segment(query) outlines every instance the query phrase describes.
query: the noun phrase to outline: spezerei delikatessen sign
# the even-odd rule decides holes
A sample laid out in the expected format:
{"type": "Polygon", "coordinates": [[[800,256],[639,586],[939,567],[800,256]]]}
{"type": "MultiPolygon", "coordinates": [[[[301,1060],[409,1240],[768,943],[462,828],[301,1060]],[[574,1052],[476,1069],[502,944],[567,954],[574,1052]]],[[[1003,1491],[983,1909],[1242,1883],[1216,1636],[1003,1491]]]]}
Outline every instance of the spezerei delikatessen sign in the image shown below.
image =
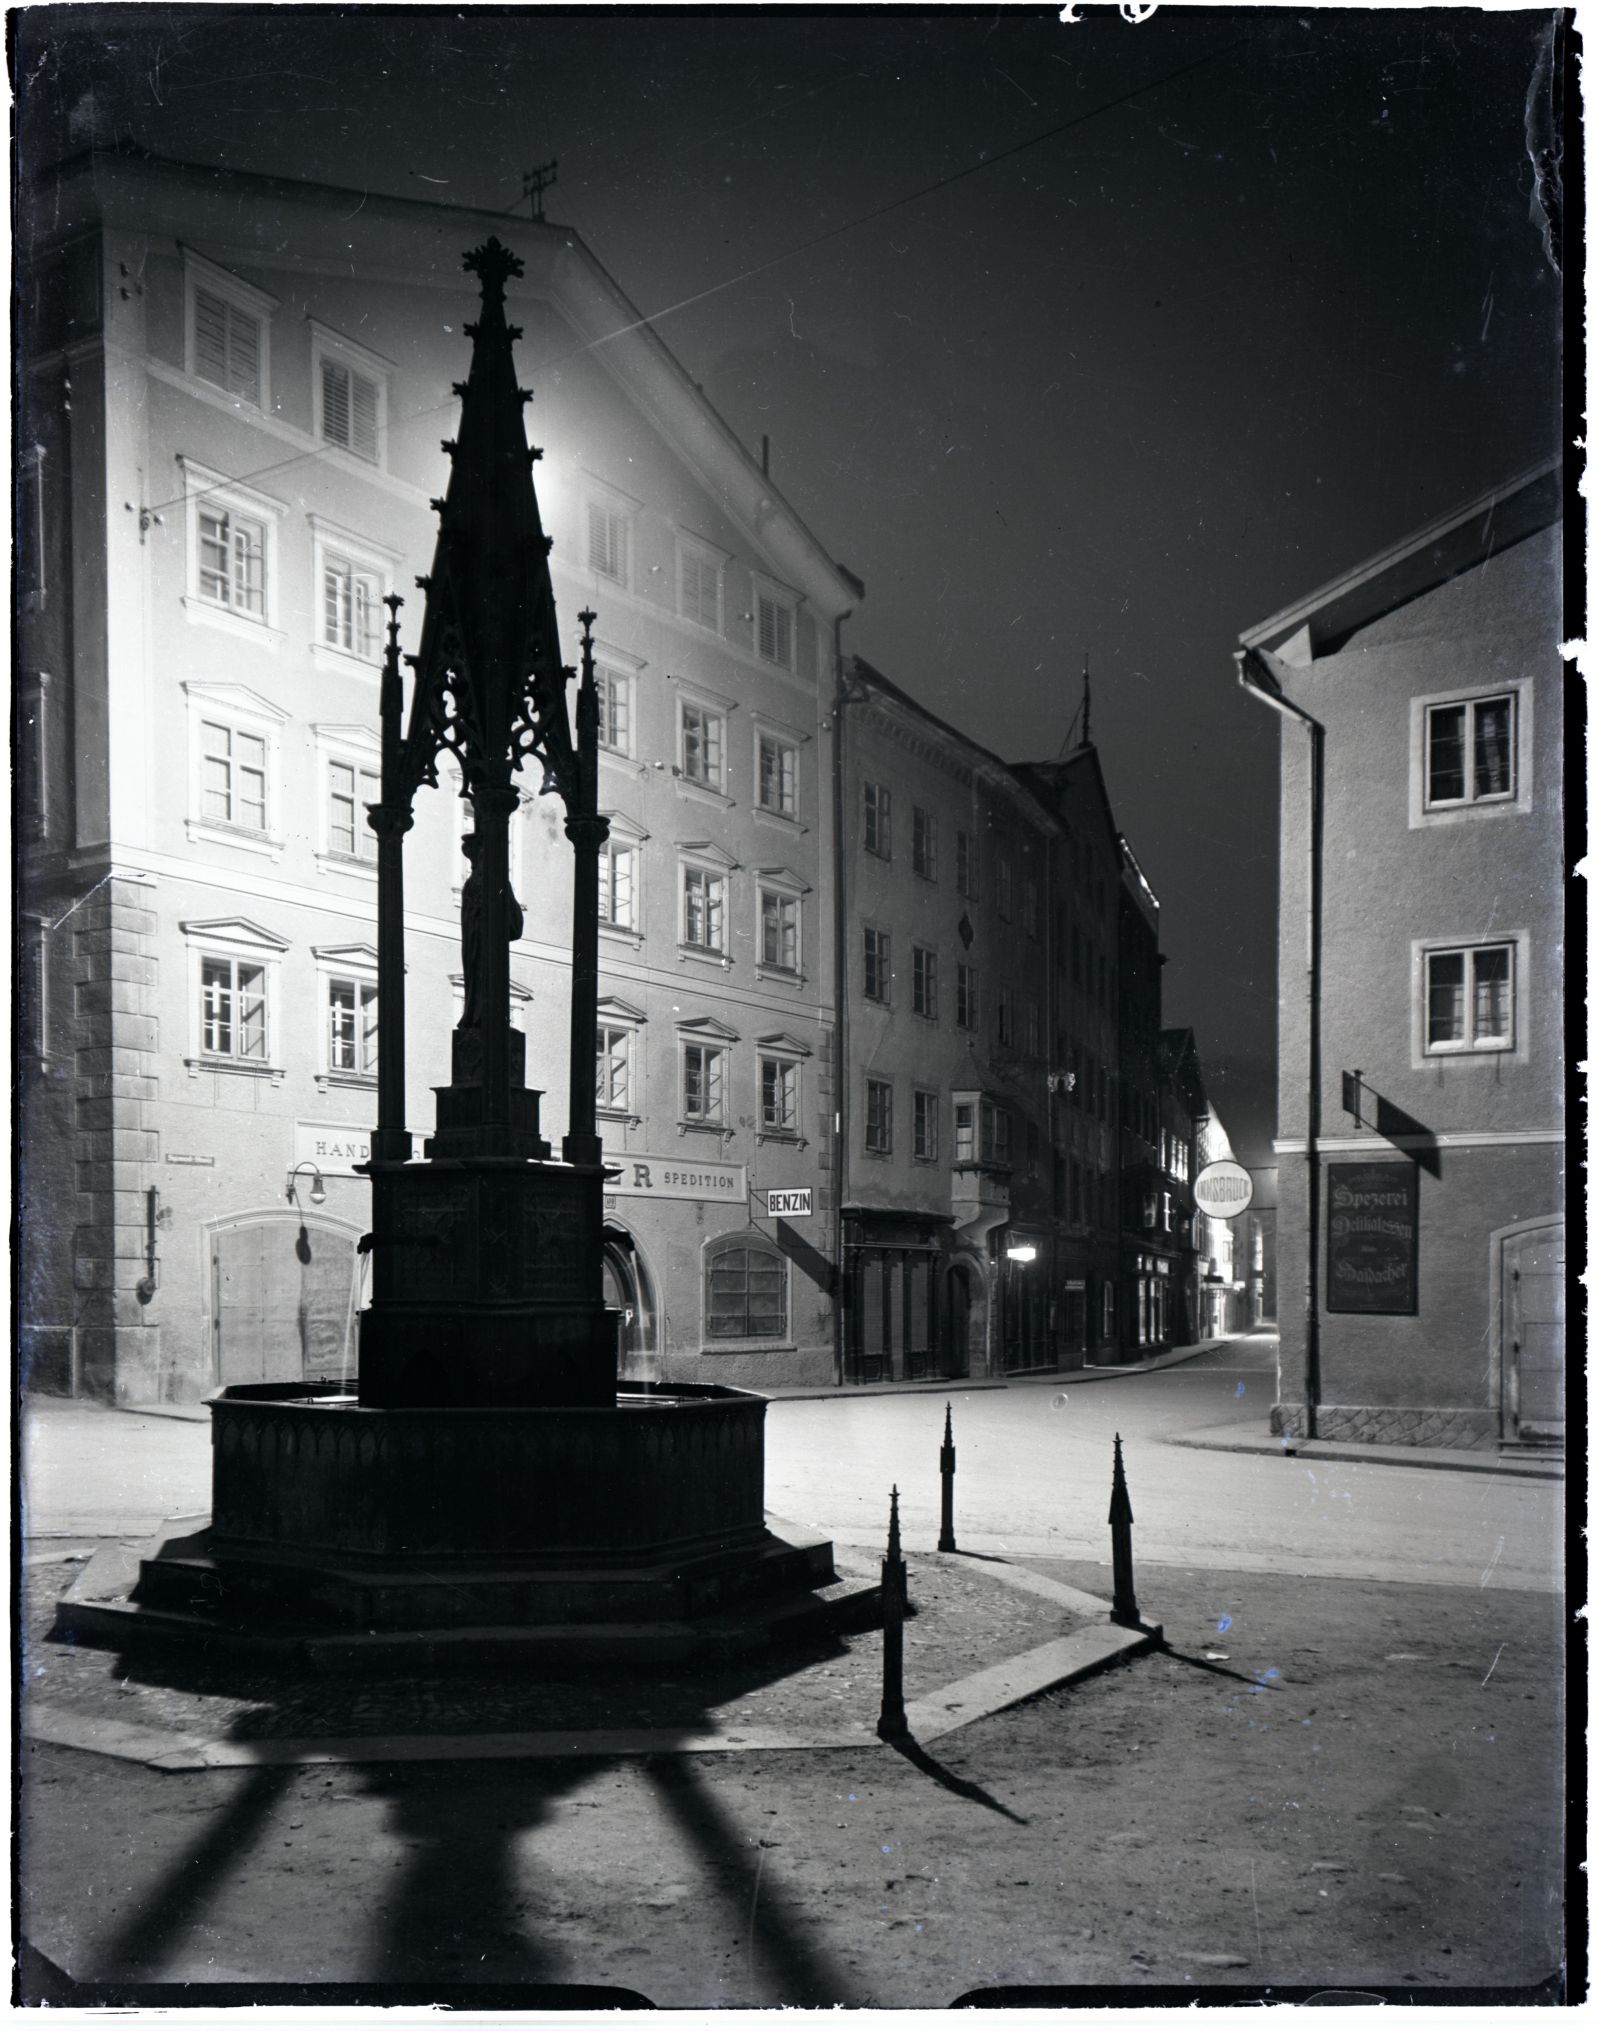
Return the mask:
{"type": "Polygon", "coordinates": [[[1415,1315],[1417,1304],[1418,1171],[1414,1163],[1330,1163],[1327,1174],[1327,1308],[1330,1312],[1415,1315]]]}

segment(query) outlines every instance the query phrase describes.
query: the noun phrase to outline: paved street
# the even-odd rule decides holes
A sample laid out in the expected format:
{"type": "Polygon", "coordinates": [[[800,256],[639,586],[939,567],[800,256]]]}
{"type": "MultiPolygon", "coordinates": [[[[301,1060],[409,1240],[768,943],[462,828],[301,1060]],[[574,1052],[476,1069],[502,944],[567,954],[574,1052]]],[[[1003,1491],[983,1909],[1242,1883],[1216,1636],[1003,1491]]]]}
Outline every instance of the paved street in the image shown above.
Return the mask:
{"type": "MultiPolygon", "coordinates": [[[[1559,1585],[1562,1484],[1346,1461],[1263,1457],[1174,1446],[1167,1439],[1236,1423],[1264,1433],[1273,1399],[1274,1338],[1252,1334],[1153,1373],[1063,1382],[1059,1377],[952,1394],[957,1448],[957,1542],[969,1550],[1104,1560],[1113,1432],[1123,1436],[1139,1561],[1184,1567],[1548,1590],[1559,1585]]],[[[767,1505],[774,1515],[859,1545],[881,1542],[890,1484],[899,1484],[908,1548],[931,1545],[937,1533],[943,1396],[914,1394],[773,1402],[767,1416],[767,1505]]],[[[31,1537],[151,1532],[170,1514],[203,1512],[209,1505],[209,1429],[205,1422],[52,1403],[30,1419],[25,1452],[26,1526],[31,1537]]]]}

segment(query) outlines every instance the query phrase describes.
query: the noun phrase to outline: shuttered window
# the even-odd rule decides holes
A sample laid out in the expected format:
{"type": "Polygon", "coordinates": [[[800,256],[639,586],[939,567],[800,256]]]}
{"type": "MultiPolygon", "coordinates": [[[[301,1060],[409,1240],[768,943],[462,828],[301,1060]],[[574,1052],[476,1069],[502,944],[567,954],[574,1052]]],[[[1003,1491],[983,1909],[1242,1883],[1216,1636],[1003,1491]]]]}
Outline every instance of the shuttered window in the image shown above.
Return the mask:
{"type": "Polygon", "coordinates": [[[197,287],[193,294],[195,370],[198,377],[256,406],[261,405],[261,321],[220,295],[197,287]]]}
{"type": "Polygon", "coordinates": [[[324,358],[321,364],[322,438],[369,461],[376,462],[379,454],[379,390],[376,382],[340,361],[324,358]]]}
{"type": "Polygon", "coordinates": [[[588,563],[591,570],[618,583],[625,583],[627,572],[626,545],[626,519],[623,514],[599,502],[590,501],[587,512],[588,540],[588,563]]]}
{"type": "Polygon", "coordinates": [[[714,561],[698,553],[683,550],[680,554],[680,610],[683,616],[713,631],[720,631],[720,569],[714,561]]]}
{"type": "Polygon", "coordinates": [[[792,669],[794,664],[794,617],[792,608],[767,594],[757,594],[757,641],[758,653],[762,659],[786,669],[792,669]]]}

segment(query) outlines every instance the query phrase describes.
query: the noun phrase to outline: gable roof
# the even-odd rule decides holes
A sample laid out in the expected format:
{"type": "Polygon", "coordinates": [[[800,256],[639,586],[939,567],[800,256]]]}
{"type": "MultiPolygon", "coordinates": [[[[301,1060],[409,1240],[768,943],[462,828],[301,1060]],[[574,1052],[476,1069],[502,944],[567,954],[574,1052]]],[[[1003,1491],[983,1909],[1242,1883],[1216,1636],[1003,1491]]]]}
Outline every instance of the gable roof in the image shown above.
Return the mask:
{"type": "Polygon", "coordinates": [[[1534,466],[1376,555],[1240,635],[1244,647],[1273,652],[1304,632],[1304,656],[1285,660],[1304,660],[1337,650],[1354,632],[1561,519],[1561,461],[1551,460],[1534,466]]]}

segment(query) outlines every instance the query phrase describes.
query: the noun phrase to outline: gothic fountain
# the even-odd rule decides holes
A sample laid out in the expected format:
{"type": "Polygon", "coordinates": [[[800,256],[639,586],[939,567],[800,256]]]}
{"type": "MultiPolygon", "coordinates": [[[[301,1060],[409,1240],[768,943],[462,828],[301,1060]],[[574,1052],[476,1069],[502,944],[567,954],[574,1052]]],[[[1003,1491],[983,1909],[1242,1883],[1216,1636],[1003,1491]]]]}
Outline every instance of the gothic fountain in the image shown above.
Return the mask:
{"type": "Polygon", "coordinates": [[[553,589],[514,364],[504,293],[521,262],[494,238],[464,258],[483,294],[445,495],[426,603],[407,714],[394,598],[381,691],[381,801],[369,811],[378,849],[379,1115],[370,1150],[372,1299],[360,1319],[358,1391],[300,1381],[229,1387],[212,1401],[213,1503],[210,1519],[174,1519],[142,1557],[99,1554],[59,1606],[55,1633],[120,1648],[140,1639],[294,1653],[324,1665],[587,1658],[646,1661],[757,1646],[793,1626],[859,1621],[876,1607],[876,1590],[837,1581],[827,1540],[767,1528],[763,1496],[764,1398],[727,1387],[616,1384],[617,1315],[604,1305],[602,1271],[604,1160],[595,1122],[598,860],[609,827],[596,802],[597,704],[590,612],[583,613],[581,673],[562,667],[553,589]],[[442,751],[457,758],[474,821],[462,904],[465,1001],[431,1135],[417,1161],[405,1125],[404,842],[419,789],[435,785],[442,751]],[[562,799],[574,856],[569,1123],[558,1162],[540,1131],[539,1093],[525,1084],[524,1037],[510,1025],[509,943],[515,932],[507,853],[518,771],[531,760],[562,799]]]}

